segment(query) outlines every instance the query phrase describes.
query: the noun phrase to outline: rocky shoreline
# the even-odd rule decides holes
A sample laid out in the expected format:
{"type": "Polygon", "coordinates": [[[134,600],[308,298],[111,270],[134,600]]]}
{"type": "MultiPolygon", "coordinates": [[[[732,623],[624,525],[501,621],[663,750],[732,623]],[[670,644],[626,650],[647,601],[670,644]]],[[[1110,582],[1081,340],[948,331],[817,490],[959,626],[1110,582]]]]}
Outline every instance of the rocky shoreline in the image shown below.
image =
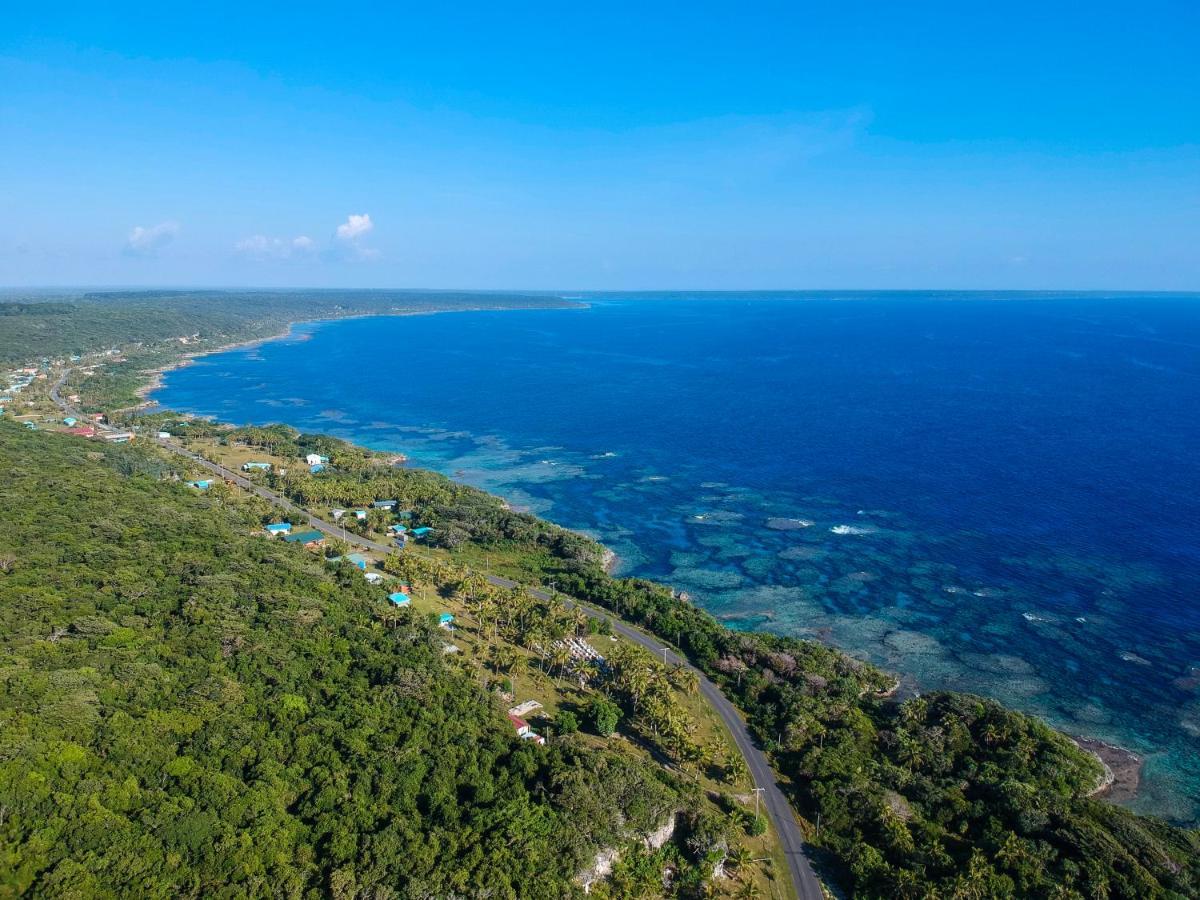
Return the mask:
{"type": "Polygon", "coordinates": [[[1099,783],[1088,796],[1101,797],[1116,803],[1127,803],[1135,799],[1139,788],[1144,759],[1131,751],[1093,738],[1072,737],[1073,742],[1079,747],[1099,759],[1104,769],[1104,773],[1099,783]]]}

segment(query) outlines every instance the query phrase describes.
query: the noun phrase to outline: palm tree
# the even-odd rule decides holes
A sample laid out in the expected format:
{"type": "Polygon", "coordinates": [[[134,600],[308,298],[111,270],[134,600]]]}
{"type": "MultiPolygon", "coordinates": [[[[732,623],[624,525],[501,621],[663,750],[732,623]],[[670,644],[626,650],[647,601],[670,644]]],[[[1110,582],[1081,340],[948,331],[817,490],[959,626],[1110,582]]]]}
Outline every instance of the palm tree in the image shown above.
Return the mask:
{"type": "Polygon", "coordinates": [[[571,661],[573,657],[570,648],[564,643],[560,642],[554,646],[551,652],[550,659],[552,673],[556,668],[560,678],[565,668],[571,661]]]}

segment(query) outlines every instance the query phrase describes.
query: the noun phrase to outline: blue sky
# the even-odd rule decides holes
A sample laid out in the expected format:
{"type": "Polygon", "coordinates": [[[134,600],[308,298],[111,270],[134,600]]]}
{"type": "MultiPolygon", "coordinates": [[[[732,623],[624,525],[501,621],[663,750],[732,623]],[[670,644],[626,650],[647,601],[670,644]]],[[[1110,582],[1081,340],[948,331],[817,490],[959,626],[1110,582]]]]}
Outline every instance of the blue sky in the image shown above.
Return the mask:
{"type": "Polygon", "coordinates": [[[244,5],[84,4],[7,10],[0,34],[0,284],[352,286],[583,289],[857,287],[1200,289],[1200,3],[1043,3],[513,4],[396,5],[244,5]]]}

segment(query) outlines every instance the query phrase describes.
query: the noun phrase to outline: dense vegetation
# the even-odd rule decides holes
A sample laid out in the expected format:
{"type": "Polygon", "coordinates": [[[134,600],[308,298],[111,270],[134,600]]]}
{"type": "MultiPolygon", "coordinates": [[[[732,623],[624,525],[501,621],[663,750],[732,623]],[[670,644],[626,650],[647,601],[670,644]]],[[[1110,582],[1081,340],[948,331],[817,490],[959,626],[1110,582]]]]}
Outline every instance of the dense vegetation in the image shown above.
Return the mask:
{"type": "MultiPolygon", "coordinates": [[[[458,555],[476,546],[519,561],[529,575],[555,581],[560,590],[610,609],[675,644],[737,701],[788,783],[797,808],[811,824],[813,841],[829,852],[835,873],[862,896],[1192,896],[1200,894],[1200,836],[1089,798],[1101,775],[1100,762],[1036,719],[975,696],[940,693],[899,703],[889,698],[894,678],[833,649],[813,642],[765,634],[733,632],[665,587],[645,580],[612,578],[602,570],[600,548],[588,539],[507,509],[499,500],[431,473],[380,466],[378,456],[334,441],[274,426],[225,432],[225,438],[297,456],[323,446],[339,471],[313,476],[273,476],[275,487],[312,506],[362,504],[379,497],[399,498],[418,521],[436,526],[432,538],[458,555]]],[[[662,716],[647,721],[637,697],[653,680],[632,687],[626,679],[620,696],[627,715],[643,714],[643,729],[658,732],[662,716]]],[[[684,762],[691,748],[667,739],[661,746],[684,762]]],[[[485,615],[517,621],[512,612],[485,610],[485,615]]]]}
{"type": "Polygon", "coordinates": [[[682,809],[686,822],[679,841],[654,854],[629,853],[618,868],[616,885],[647,868],[660,875],[666,854],[681,872],[704,855],[706,822],[683,786],[660,769],[612,749],[590,750],[566,737],[542,749],[516,740],[493,699],[442,654],[434,628],[408,611],[394,611],[383,600],[383,589],[338,572],[300,548],[250,535],[265,512],[249,501],[193,493],[174,480],[173,464],[156,454],[0,424],[0,681],[0,895],[169,897],[222,895],[421,897],[485,893],[499,897],[563,897],[579,891],[571,880],[602,847],[621,846],[682,809]]]}

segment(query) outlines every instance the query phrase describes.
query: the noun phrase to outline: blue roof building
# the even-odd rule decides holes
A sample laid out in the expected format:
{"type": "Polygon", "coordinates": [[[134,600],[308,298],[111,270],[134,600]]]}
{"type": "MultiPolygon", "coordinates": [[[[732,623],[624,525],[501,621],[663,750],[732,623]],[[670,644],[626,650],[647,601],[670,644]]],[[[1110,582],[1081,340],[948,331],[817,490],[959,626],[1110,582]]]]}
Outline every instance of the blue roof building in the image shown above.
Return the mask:
{"type": "Polygon", "coordinates": [[[63,423],[69,427],[74,427],[77,423],[78,420],[74,417],[68,416],[63,419],[63,423]]]}
{"type": "Polygon", "coordinates": [[[417,537],[422,537],[434,530],[430,527],[419,527],[412,530],[412,534],[417,537]]]}
{"type": "Polygon", "coordinates": [[[291,531],[292,525],[286,522],[270,523],[266,526],[265,530],[272,535],[286,534],[291,531]]]}
{"type": "Polygon", "coordinates": [[[203,480],[188,481],[187,485],[198,490],[206,490],[212,485],[212,479],[201,479],[203,480]]]}
{"type": "Polygon", "coordinates": [[[408,594],[401,592],[395,592],[390,594],[388,599],[396,606],[406,606],[411,603],[411,599],[408,594]]]}
{"type": "Polygon", "coordinates": [[[325,465],[321,464],[314,464],[310,466],[310,474],[317,474],[325,470],[325,465]]]}
{"type": "Polygon", "coordinates": [[[439,617],[439,626],[445,628],[450,628],[454,620],[454,616],[448,612],[442,612],[439,617]]]}
{"type": "Polygon", "coordinates": [[[372,503],[372,506],[377,509],[393,509],[398,505],[398,501],[394,500],[377,500],[372,503]]]}

